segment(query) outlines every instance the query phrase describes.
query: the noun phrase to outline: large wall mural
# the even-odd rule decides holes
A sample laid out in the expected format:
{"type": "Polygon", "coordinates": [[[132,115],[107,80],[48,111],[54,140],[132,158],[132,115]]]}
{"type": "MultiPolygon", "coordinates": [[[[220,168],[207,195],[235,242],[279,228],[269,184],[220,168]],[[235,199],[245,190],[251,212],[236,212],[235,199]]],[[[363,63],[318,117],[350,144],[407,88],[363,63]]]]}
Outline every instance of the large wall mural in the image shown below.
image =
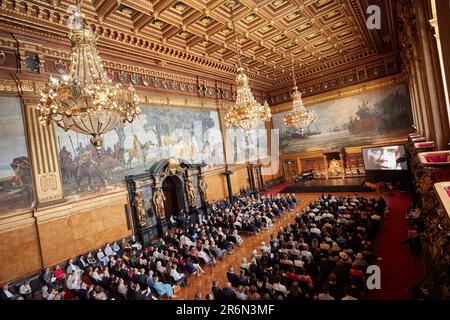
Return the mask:
{"type": "Polygon", "coordinates": [[[82,192],[96,190],[104,191],[110,189],[121,187],[126,175],[141,173],[148,169],[156,161],[172,157],[182,158],[189,163],[206,163],[208,169],[224,163],[223,145],[218,112],[207,110],[179,108],[159,108],[142,106],[142,113],[139,118],[132,123],[120,126],[104,136],[104,145],[101,158],[98,157],[87,136],[71,132],[65,132],[57,127],[57,135],[59,155],[65,196],[73,195],[82,192]]]}
{"type": "Polygon", "coordinates": [[[231,144],[227,146],[229,154],[229,160],[234,164],[240,164],[248,162],[256,161],[261,158],[268,156],[269,147],[267,143],[267,131],[264,123],[259,123],[256,128],[247,132],[241,129],[227,129],[226,134],[228,135],[227,144],[231,144]]]}
{"type": "Polygon", "coordinates": [[[32,188],[31,175],[22,115],[20,99],[11,97],[0,97],[0,194],[0,212],[11,213],[16,210],[20,210],[25,208],[29,208],[32,201],[32,188]]]}
{"type": "Polygon", "coordinates": [[[333,148],[347,147],[383,143],[392,140],[405,138],[412,123],[410,101],[406,87],[404,84],[337,100],[317,104],[307,107],[317,112],[318,120],[307,128],[302,135],[295,130],[286,126],[283,121],[283,117],[288,112],[278,113],[273,116],[274,129],[280,129],[280,152],[286,154],[333,148]]]}

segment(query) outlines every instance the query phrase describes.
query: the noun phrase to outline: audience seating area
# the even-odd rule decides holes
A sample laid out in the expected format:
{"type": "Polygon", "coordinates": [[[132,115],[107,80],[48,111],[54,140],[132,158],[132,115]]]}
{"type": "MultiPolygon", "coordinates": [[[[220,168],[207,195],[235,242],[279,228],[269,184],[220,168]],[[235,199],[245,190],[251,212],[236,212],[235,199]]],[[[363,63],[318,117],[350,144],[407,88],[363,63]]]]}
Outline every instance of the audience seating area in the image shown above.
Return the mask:
{"type": "Polygon", "coordinates": [[[297,199],[292,195],[250,195],[245,193],[236,197],[233,204],[226,200],[212,204],[205,214],[200,214],[197,222],[186,225],[175,221],[169,232],[161,238],[154,241],[153,245],[144,249],[135,237],[106,245],[95,252],[91,252],[53,268],[47,268],[41,273],[9,285],[5,284],[0,294],[2,300],[28,299],[61,300],[79,299],[84,300],[155,300],[175,297],[181,286],[188,286],[189,276],[202,276],[204,266],[215,266],[216,262],[232,252],[236,245],[242,245],[243,241],[242,234],[252,234],[266,228],[285,211],[294,209],[297,199]]]}
{"type": "Polygon", "coordinates": [[[374,254],[375,237],[380,231],[386,208],[385,199],[367,199],[357,195],[346,198],[322,195],[316,202],[312,203],[296,216],[295,223],[287,225],[271,236],[270,243],[261,243],[259,250],[254,250],[249,262],[243,257],[240,273],[236,274],[231,266],[227,274],[228,283],[222,288],[214,280],[212,290],[215,299],[226,300],[286,300],[354,300],[364,298],[367,294],[365,283],[367,267],[376,263],[377,258],[374,254]]]}

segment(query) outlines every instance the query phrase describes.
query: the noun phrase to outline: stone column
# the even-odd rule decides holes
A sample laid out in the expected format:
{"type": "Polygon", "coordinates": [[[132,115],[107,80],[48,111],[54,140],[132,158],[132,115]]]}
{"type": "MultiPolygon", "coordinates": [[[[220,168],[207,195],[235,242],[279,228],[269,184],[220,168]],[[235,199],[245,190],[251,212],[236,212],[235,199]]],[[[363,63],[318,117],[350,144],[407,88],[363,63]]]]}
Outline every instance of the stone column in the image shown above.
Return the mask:
{"type": "Polygon", "coordinates": [[[226,169],[224,173],[226,176],[227,186],[230,203],[233,203],[233,195],[231,181],[230,177],[233,172],[231,170],[227,169],[226,169]]]}
{"type": "Polygon", "coordinates": [[[447,111],[447,115],[450,114],[450,95],[449,91],[450,87],[450,63],[448,59],[443,57],[450,57],[450,33],[448,33],[450,17],[450,2],[446,0],[431,0],[433,18],[429,21],[435,32],[436,43],[439,57],[441,75],[442,79],[442,83],[445,99],[445,106],[447,111]]]}
{"type": "Polygon", "coordinates": [[[426,80],[424,79],[420,65],[422,63],[420,54],[417,48],[417,45],[413,39],[412,41],[413,49],[413,53],[414,73],[416,80],[416,84],[415,82],[418,97],[419,105],[424,123],[424,132],[427,139],[430,139],[436,142],[435,137],[435,132],[430,130],[431,127],[433,127],[433,123],[430,122],[431,113],[428,106],[428,100],[425,98],[428,96],[425,90],[426,86],[426,80]]]}
{"type": "Polygon", "coordinates": [[[435,71],[433,67],[433,58],[431,54],[432,50],[430,43],[430,30],[425,14],[426,7],[424,4],[424,0],[419,0],[415,2],[417,7],[416,8],[418,31],[418,40],[421,45],[423,56],[423,62],[422,67],[424,72],[423,76],[424,80],[423,84],[425,90],[427,90],[427,96],[429,100],[429,106],[431,113],[431,120],[432,118],[435,142],[436,146],[440,149],[446,148],[447,144],[445,134],[448,129],[448,121],[445,129],[442,119],[444,118],[440,109],[440,103],[438,93],[439,88],[437,87],[436,80],[434,77],[435,71]]]}

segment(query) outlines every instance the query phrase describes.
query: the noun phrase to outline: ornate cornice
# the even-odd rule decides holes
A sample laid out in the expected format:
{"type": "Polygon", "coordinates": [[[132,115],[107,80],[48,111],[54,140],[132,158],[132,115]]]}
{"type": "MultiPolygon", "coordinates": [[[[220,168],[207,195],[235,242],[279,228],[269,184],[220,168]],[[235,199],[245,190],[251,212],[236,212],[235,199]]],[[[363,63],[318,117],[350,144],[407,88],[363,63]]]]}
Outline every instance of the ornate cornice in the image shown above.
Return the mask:
{"type": "MultiPolygon", "coordinates": [[[[316,104],[339,99],[356,95],[403,83],[405,83],[406,79],[406,74],[401,74],[399,75],[385,78],[351,86],[347,87],[343,89],[336,90],[329,92],[307,97],[303,99],[305,106],[315,105],[316,104]]],[[[292,106],[292,102],[290,101],[276,105],[272,106],[272,111],[274,114],[290,110],[292,106]]]]}

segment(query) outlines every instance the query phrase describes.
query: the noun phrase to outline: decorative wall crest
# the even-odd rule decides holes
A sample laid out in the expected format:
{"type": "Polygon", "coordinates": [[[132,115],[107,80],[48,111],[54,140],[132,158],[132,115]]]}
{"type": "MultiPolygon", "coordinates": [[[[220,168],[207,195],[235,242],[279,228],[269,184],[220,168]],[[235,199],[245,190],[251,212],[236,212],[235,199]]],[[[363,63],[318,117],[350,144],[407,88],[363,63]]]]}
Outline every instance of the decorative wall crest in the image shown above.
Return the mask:
{"type": "Polygon", "coordinates": [[[67,64],[60,59],[57,61],[55,61],[55,69],[56,69],[58,73],[62,74],[66,74],[67,72],[67,64]]]}
{"type": "Polygon", "coordinates": [[[137,75],[134,73],[130,76],[130,80],[133,85],[137,85],[139,83],[139,79],[137,75]]]}
{"type": "Polygon", "coordinates": [[[127,79],[127,74],[126,74],[122,71],[120,71],[118,76],[119,80],[121,83],[125,83],[127,79]]]}

